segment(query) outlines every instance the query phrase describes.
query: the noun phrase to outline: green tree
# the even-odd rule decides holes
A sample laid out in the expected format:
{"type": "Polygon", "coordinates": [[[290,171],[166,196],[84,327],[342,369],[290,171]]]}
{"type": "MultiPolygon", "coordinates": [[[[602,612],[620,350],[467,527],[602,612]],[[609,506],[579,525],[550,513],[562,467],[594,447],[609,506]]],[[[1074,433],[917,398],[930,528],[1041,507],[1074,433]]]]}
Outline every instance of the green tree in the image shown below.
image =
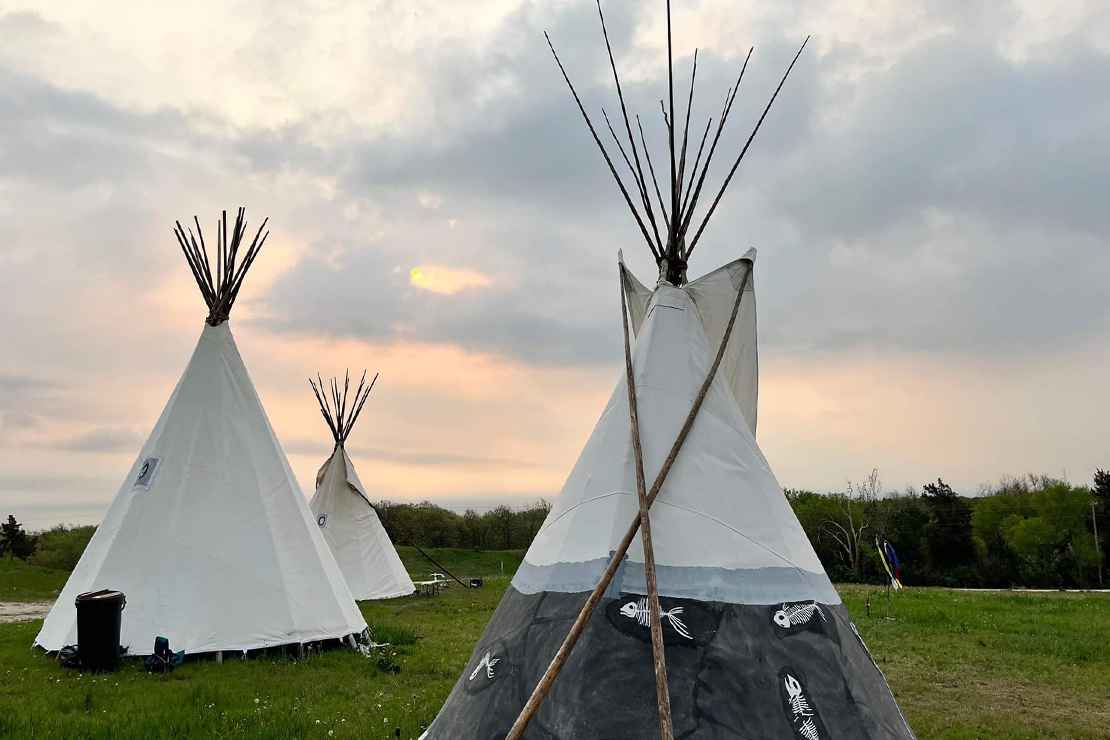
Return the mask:
{"type": "Polygon", "coordinates": [[[507,506],[501,505],[492,510],[488,515],[493,525],[496,539],[503,549],[512,549],[513,541],[513,535],[516,528],[516,518],[513,511],[507,506]]]}
{"type": "Polygon", "coordinates": [[[1094,476],[1094,485],[1093,489],[1095,514],[1095,521],[1093,526],[1097,527],[1098,533],[1099,548],[1102,558],[1101,568],[1106,568],[1110,563],[1110,521],[1110,472],[1098,468],[1094,476]]]}
{"type": "Polygon", "coordinates": [[[0,552],[6,552],[10,558],[18,558],[25,560],[34,552],[35,540],[25,532],[15,518],[13,514],[9,514],[7,521],[0,525],[0,552]]]}
{"type": "Polygon", "coordinates": [[[29,562],[38,566],[59,570],[73,570],[95,531],[93,526],[68,527],[64,525],[58,525],[37,535],[37,541],[34,554],[29,558],[29,562]]]}
{"type": "Polygon", "coordinates": [[[925,530],[926,549],[930,564],[944,582],[958,582],[967,571],[973,572],[976,561],[976,554],[972,536],[971,507],[964,499],[956,494],[950,486],[938,478],[937,482],[924,485],[922,497],[929,510],[930,518],[925,530]]]}
{"type": "Polygon", "coordinates": [[[923,534],[926,530],[930,517],[929,508],[913,490],[904,494],[892,496],[882,502],[882,529],[880,534],[892,543],[902,565],[902,581],[907,585],[917,585],[929,583],[932,577],[927,567],[925,540],[923,534]]]}
{"type": "Polygon", "coordinates": [[[485,529],[480,515],[472,509],[468,509],[464,514],[461,526],[461,535],[463,544],[468,547],[475,549],[482,549],[485,544],[485,529]]]}

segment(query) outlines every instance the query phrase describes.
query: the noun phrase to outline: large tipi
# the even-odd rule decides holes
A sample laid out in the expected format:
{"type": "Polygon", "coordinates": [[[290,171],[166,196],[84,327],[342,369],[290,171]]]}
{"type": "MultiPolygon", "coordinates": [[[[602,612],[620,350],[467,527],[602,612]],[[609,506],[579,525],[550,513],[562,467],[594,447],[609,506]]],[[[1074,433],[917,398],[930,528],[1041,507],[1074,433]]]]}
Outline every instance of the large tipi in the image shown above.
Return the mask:
{"type": "Polygon", "coordinates": [[[334,450],[319,470],[316,479],[316,491],[310,503],[310,508],[355,598],[359,600],[392,598],[414,593],[415,587],[377,514],[345,448],[345,443],[377,379],[377,374],[367,386],[365,371],[352,398],[347,396],[350,387],[349,376],[345,377],[342,392],[335,378],[328,388],[318,375],[317,382],[309,381],[334,441],[334,450]]]}
{"type": "MultiPolygon", "coordinates": [[[[791,64],[696,230],[689,230],[714,150],[741,80],[730,90],[704,161],[702,146],[686,179],[687,132],[669,125],[670,204],[663,203],[644,139],[634,139],[615,65],[612,69],[624,119],[621,178],[572,86],[571,91],[659,267],[658,283],[649,290],[620,263],[626,369],[548,516],[449,697],[426,734],[430,738],[784,738],[910,738],[914,737],[755,441],[757,376],[754,252],[699,279],[687,282],[686,261],[791,68],[791,64]],[[629,318],[636,343],[630,348],[629,318]]],[[[667,120],[676,122],[672,82],[667,120]]]]}
{"type": "Polygon", "coordinates": [[[156,636],[168,636],[172,648],[195,653],[252,649],[358,635],[367,627],[312,516],[241,359],[228,324],[228,316],[246,274],[265,240],[264,223],[248,246],[244,210],[240,209],[229,237],[226,211],[218,227],[214,266],[210,264],[198,221],[196,236],[177,225],[175,232],[210,312],[195,350],[154,428],[34,642],[50,652],[77,641],[75,597],[82,592],[106,588],[124,591],[127,602],[122,617],[121,643],[133,654],[151,654],[156,636]]]}

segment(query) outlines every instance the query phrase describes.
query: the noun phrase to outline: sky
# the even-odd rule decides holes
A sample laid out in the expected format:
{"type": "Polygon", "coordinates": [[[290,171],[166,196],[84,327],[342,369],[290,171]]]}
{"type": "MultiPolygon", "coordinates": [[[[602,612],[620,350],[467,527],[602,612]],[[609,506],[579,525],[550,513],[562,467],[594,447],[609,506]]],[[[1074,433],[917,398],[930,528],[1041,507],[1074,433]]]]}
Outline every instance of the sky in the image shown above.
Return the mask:
{"type": "MultiPolygon", "coordinates": [[[[193,2],[179,5],[2,1],[0,7],[0,506],[34,528],[100,520],[191,354],[207,313],[170,230],[195,214],[210,229],[221,209],[244,205],[253,224],[268,215],[272,233],[243,287],[230,323],[272,424],[306,493],[331,444],[305,377],[367,367],[382,374],[348,446],[373,497],[483,507],[555,496],[613,388],[622,361],[616,251],[646,283],[655,269],[543,41],[548,31],[592,116],[617,106],[595,8],[590,2],[193,2]]],[[[799,43],[814,34],[690,261],[694,278],[756,247],[761,361],[759,442],[783,486],[836,491],[878,469],[886,489],[901,490],[941,476],[968,495],[1008,474],[1043,473],[1082,483],[1110,463],[1105,424],[1110,408],[1108,283],[1110,272],[1110,7],[1101,2],[748,2],[703,0],[674,3],[676,95],[682,101],[694,48],[699,48],[694,121],[714,116],[750,45],[755,47],[717,162],[738,150],[799,43]]],[[[664,3],[610,0],[603,6],[630,107],[641,113],[656,152],[664,151],[658,103],[667,83],[664,3]]]]}

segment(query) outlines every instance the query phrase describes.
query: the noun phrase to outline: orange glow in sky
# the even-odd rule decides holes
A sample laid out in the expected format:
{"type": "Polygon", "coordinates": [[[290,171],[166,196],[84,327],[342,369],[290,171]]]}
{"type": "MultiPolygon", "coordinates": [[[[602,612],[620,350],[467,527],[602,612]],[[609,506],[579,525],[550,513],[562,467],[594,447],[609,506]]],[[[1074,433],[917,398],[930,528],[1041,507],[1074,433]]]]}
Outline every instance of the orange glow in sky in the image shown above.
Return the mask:
{"type": "Polygon", "coordinates": [[[445,295],[454,295],[466,290],[490,285],[493,281],[484,274],[473,270],[452,268],[440,265],[431,264],[413,267],[410,272],[410,284],[415,287],[435,293],[445,295]]]}

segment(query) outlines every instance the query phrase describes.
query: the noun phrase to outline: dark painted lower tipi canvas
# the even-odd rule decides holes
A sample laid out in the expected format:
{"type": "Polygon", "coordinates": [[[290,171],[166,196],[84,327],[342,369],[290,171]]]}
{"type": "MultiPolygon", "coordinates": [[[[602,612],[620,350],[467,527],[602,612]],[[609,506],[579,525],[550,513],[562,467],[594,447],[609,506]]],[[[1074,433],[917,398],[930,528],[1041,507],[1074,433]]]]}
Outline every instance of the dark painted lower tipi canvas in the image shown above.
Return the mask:
{"type": "MultiPolygon", "coordinates": [[[[662,284],[652,294],[628,276],[623,282],[637,332],[633,360],[646,479],[654,479],[713,360],[737,290],[747,287],[726,358],[714,380],[689,435],[651,512],[674,738],[905,738],[914,737],[757,445],[744,404],[754,409],[754,385],[737,379],[753,375],[755,364],[755,310],[751,255],[683,287],[662,284]],[[738,386],[752,394],[738,400],[738,386]]],[[[554,655],[638,508],[626,384],[622,378],[464,671],[427,734],[429,738],[503,739],[554,655]]],[[[659,736],[642,545],[637,537],[565,666],[526,731],[525,738],[647,738],[659,736]]]]}

